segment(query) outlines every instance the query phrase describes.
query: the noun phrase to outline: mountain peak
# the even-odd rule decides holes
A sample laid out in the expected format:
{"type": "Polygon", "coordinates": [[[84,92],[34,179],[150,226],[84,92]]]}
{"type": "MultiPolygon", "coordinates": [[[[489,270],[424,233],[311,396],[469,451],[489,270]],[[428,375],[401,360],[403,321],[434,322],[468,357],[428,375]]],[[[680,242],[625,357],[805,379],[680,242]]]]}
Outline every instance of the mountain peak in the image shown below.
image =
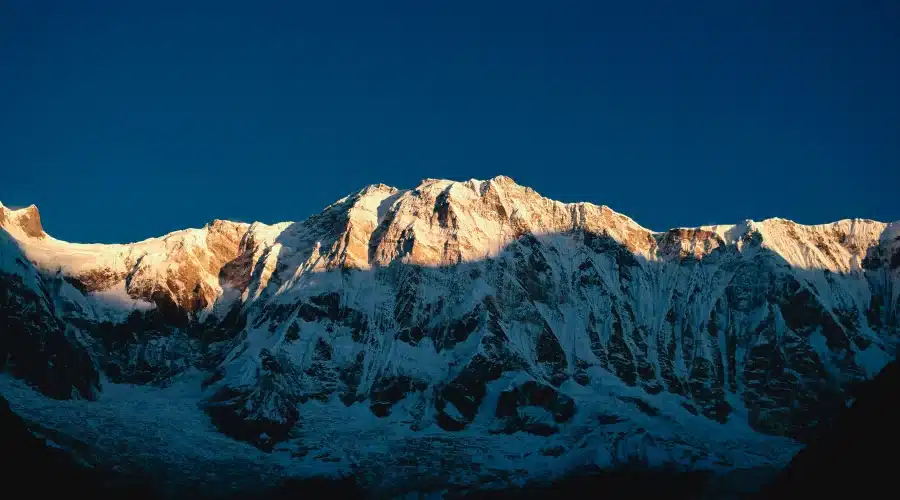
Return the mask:
{"type": "Polygon", "coordinates": [[[425,178],[420,181],[416,188],[417,189],[435,185],[446,186],[457,184],[465,185],[471,187],[475,187],[480,189],[483,185],[491,184],[497,186],[515,186],[524,187],[519,185],[510,177],[503,175],[498,175],[492,178],[484,180],[476,179],[472,178],[466,181],[458,181],[449,179],[435,178],[425,178]]]}
{"type": "Polygon", "coordinates": [[[504,175],[498,175],[489,180],[491,181],[489,182],[494,182],[500,184],[517,184],[512,178],[504,175]]]}
{"type": "Polygon", "coordinates": [[[364,195],[382,193],[387,193],[391,194],[395,193],[399,190],[394,187],[381,183],[375,183],[367,186],[360,191],[359,192],[360,195],[364,195]]]}
{"type": "Polygon", "coordinates": [[[40,214],[36,205],[32,204],[27,207],[15,210],[5,206],[0,202],[0,226],[11,233],[15,233],[34,238],[43,238],[46,236],[41,223],[40,214]]]}

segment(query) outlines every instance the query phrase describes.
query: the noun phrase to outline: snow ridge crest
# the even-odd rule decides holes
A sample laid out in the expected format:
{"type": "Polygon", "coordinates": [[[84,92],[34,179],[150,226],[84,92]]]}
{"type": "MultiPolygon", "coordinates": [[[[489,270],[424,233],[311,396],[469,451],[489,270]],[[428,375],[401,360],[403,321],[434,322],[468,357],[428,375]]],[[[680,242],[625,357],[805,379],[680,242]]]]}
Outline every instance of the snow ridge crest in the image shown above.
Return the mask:
{"type": "MultiPolygon", "coordinates": [[[[898,231],[899,223],[888,224],[866,219],[846,219],[827,224],[807,226],[777,217],[758,222],[749,219],[737,224],[676,228],[661,232],[646,229],[633,220],[607,207],[586,202],[566,203],[551,200],[501,174],[488,180],[470,179],[462,182],[428,177],[408,191],[379,183],[370,185],[341,199],[300,224],[286,222],[273,225],[215,220],[199,230],[187,230],[129,245],[75,245],[50,238],[43,230],[37,206],[12,211],[0,203],[0,226],[23,244],[29,257],[39,262],[55,260],[53,254],[83,254],[87,247],[98,253],[153,253],[159,242],[178,240],[197,246],[209,233],[229,233],[230,245],[239,245],[242,240],[273,243],[278,239],[312,247],[326,243],[325,265],[330,268],[344,266],[365,269],[388,264],[395,259],[428,266],[439,266],[482,259],[496,254],[510,242],[526,234],[541,235],[581,231],[609,236],[638,256],[652,262],[672,255],[674,245],[698,258],[723,245],[739,245],[754,238],[796,267],[825,269],[835,272],[849,272],[858,269],[868,250],[898,231]]],[[[224,252],[234,254],[236,248],[224,252]]]]}

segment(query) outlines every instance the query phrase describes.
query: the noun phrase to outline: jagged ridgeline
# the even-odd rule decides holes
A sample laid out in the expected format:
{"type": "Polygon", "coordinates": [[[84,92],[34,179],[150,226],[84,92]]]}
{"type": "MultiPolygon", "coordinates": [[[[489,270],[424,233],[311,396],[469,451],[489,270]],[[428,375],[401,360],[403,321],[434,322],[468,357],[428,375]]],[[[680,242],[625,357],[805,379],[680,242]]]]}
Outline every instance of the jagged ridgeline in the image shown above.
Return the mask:
{"type": "Polygon", "coordinates": [[[436,463],[447,482],[474,475],[513,481],[517,470],[557,472],[585,462],[606,467],[637,463],[705,469],[783,465],[816,425],[847,404],[847,387],[872,377],[896,354],[900,305],[900,225],[856,219],[809,227],[781,219],[654,232],[602,205],[554,202],[504,176],[485,181],[456,182],[428,179],[410,191],[375,184],[347,197],[302,222],[270,225],[222,221],[125,246],[64,243],[44,233],[36,207],[14,210],[0,206],[0,361],[6,371],[52,399],[78,398],[85,412],[125,399],[170,394],[190,399],[199,423],[228,436],[275,455],[288,452],[294,463],[322,463],[364,471],[392,467],[414,455],[419,464],[436,463]]]}

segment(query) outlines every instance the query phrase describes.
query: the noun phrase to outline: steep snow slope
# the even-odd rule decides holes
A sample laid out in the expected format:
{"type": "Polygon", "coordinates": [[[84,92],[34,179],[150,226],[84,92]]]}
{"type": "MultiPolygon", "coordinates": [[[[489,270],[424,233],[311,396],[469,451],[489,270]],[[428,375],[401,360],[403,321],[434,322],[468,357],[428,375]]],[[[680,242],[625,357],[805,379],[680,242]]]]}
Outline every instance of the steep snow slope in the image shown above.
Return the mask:
{"type": "MultiPolygon", "coordinates": [[[[654,232],[602,205],[557,203],[502,176],[486,181],[426,180],[410,191],[376,184],[344,198],[304,222],[248,225],[223,221],[130,245],[78,245],[57,241],[43,231],[36,209],[0,210],[7,246],[33,264],[20,264],[36,277],[32,287],[54,304],[54,317],[71,332],[71,345],[87,353],[110,383],[166,386],[187,373],[206,373],[193,398],[217,430],[266,451],[291,450],[290,466],[333,463],[376,471],[415,456],[427,474],[441,469],[445,482],[512,480],[516,470],[559,472],[586,462],[608,466],[632,462],[709,468],[782,464],[813,425],[845,404],[845,387],[874,375],[896,352],[900,303],[900,225],[858,219],[808,227],[781,219],[654,232]],[[324,450],[301,458],[298,449],[324,450]]],[[[11,276],[17,264],[7,258],[0,270],[11,276]]],[[[371,474],[388,483],[391,475],[371,474]]]]}
{"type": "MultiPolygon", "coordinates": [[[[89,355],[84,350],[78,332],[73,330],[64,322],[48,289],[52,287],[52,280],[47,280],[28,262],[15,243],[4,232],[0,232],[0,369],[27,380],[45,395],[54,398],[93,398],[98,382],[98,374],[89,355]]],[[[6,210],[0,205],[0,224],[8,221],[6,210]]]]}

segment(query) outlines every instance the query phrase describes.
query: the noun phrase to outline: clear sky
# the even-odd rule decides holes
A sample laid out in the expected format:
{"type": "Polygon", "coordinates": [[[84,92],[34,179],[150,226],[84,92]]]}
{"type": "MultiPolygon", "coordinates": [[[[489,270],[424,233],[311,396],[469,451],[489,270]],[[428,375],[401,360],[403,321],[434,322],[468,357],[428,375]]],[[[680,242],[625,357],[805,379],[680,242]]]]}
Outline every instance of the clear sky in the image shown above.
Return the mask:
{"type": "Polygon", "coordinates": [[[554,199],[606,204],[654,230],[779,216],[811,224],[852,217],[900,220],[900,4],[897,0],[569,1],[223,1],[69,1],[5,0],[0,5],[0,201],[7,205],[38,204],[48,233],[73,241],[124,242],[202,225],[213,218],[271,222],[302,219],[352,191],[380,182],[408,189],[424,178],[481,179],[503,174],[554,199]]]}

